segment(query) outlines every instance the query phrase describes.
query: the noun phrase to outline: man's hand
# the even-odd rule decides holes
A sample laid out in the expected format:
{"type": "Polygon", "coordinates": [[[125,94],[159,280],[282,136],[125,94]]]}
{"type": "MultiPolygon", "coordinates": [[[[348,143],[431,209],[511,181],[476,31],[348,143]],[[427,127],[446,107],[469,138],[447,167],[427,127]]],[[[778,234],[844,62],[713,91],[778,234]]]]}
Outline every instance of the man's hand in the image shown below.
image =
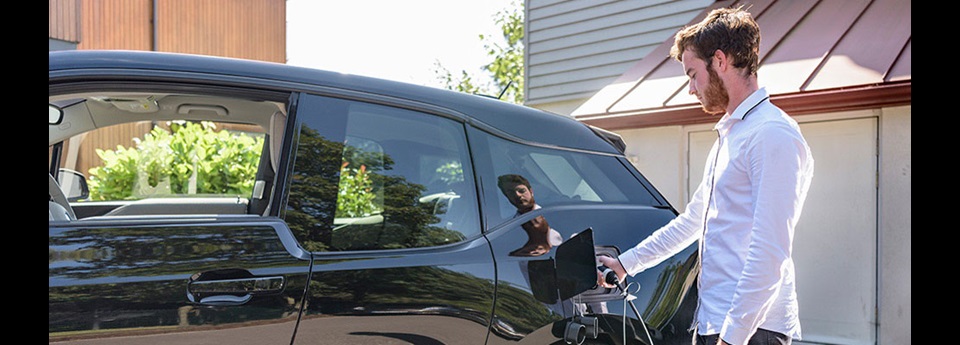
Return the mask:
{"type": "MultiPolygon", "coordinates": [[[[597,258],[601,265],[605,266],[611,269],[616,273],[617,277],[620,282],[625,282],[626,273],[625,270],[618,259],[614,258],[604,255],[598,255],[597,258]]],[[[617,286],[606,282],[602,273],[598,269],[597,274],[597,284],[602,287],[607,288],[616,288],[617,286]]]]}

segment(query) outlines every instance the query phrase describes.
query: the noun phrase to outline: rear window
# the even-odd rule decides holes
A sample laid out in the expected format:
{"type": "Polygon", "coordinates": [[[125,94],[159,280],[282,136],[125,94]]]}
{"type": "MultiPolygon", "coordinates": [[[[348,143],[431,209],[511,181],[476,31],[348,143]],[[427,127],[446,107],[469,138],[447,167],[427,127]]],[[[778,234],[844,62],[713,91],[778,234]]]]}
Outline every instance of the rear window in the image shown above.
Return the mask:
{"type": "Polygon", "coordinates": [[[532,146],[510,141],[482,132],[477,151],[477,162],[480,167],[486,166],[487,161],[491,169],[480,169],[480,176],[484,190],[485,209],[490,210],[490,226],[493,227],[514,216],[517,210],[502,194],[497,185],[498,176],[513,174],[520,175],[528,180],[535,195],[536,203],[542,207],[569,204],[607,204],[660,205],[656,200],[633,174],[614,156],[532,146]]]}

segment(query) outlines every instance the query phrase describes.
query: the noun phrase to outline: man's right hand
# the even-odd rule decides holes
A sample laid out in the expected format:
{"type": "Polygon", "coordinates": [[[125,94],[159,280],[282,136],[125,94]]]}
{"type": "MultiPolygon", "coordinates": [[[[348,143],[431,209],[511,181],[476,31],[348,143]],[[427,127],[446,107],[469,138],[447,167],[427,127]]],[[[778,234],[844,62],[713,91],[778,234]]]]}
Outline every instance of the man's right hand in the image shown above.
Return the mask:
{"type": "MultiPolygon", "coordinates": [[[[597,259],[600,264],[607,267],[611,269],[616,273],[617,277],[620,282],[625,282],[626,273],[624,268],[618,259],[604,255],[598,255],[597,259]]],[[[598,270],[597,273],[597,284],[602,287],[607,288],[616,288],[616,285],[607,283],[604,278],[603,273],[598,270]]]]}

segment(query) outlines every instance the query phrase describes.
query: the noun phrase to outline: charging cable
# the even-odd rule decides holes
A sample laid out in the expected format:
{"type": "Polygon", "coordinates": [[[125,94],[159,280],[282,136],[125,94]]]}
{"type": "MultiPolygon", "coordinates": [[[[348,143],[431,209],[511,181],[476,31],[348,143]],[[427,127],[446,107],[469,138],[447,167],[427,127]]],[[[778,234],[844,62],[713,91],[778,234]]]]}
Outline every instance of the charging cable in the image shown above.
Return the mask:
{"type": "MultiPolygon", "coordinates": [[[[623,343],[626,344],[626,322],[627,318],[626,311],[626,305],[629,304],[631,308],[640,321],[640,323],[643,327],[649,341],[649,345],[653,345],[653,341],[645,322],[632,300],[627,297],[631,296],[628,292],[628,287],[635,284],[631,283],[625,286],[619,279],[616,273],[610,268],[604,265],[602,265],[597,268],[602,273],[605,283],[617,286],[621,290],[621,295],[624,299],[623,324],[623,343]]],[[[636,291],[639,291],[639,283],[637,287],[636,291]]]]}

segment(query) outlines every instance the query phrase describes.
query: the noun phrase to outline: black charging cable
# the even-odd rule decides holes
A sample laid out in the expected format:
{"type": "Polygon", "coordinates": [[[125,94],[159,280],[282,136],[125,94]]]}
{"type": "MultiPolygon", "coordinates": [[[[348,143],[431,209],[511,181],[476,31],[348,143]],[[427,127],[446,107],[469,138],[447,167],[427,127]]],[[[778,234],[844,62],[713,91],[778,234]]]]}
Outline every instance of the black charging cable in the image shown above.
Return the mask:
{"type": "MultiPolygon", "coordinates": [[[[629,304],[631,308],[640,321],[648,338],[650,345],[653,345],[653,341],[651,336],[641,315],[632,300],[628,298],[629,294],[626,286],[621,282],[616,273],[610,268],[604,265],[596,267],[601,273],[605,283],[617,286],[620,290],[625,302],[629,304]]],[[[623,325],[624,329],[623,332],[625,338],[626,336],[625,326],[627,317],[624,311],[623,320],[623,325]]],[[[624,338],[624,345],[626,342],[624,338]]]]}

